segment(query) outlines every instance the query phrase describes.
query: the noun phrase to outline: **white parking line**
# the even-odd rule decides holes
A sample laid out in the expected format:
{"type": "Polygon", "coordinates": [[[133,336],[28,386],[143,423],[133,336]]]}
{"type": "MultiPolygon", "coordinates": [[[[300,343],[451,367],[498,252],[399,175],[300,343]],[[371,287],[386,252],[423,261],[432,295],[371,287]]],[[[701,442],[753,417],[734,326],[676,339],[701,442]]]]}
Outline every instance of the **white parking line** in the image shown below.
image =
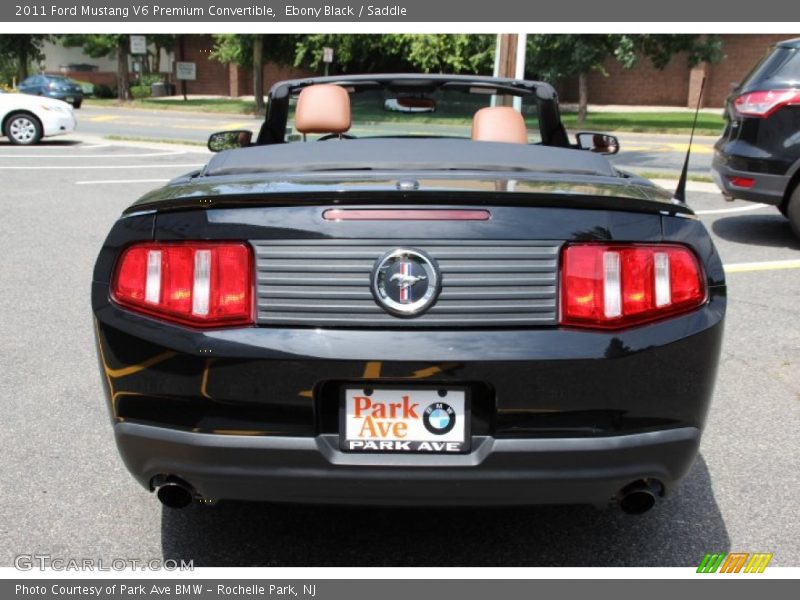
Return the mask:
{"type": "Polygon", "coordinates": [[[23,159],[38,158],[44,158],[48,159],[55,158],[71,158],[75,159],[92,158],[129,158],[152,157],[169,156],[185,154],[188,151],[166,151],[160,152],[134,154],[80,154],[58,155],[43,154],[37,155],[26,155],[0,154],[1,158],[19,158],[23,159]]]}
{"type": "Polygon", "coordinates": [[[756,203],[748,206],[724,209],[703,210],[695,211],[695,215],[708,215],[732,213],[752,211],[772,206],[766,204],[756,203]]]}
{"type": "Polygon", "coordinates": [[[190,163],[186,164],[169,164],[147,165],[93,165],[47,166],[0,166],[0,170],[63,170],[86,169],[144,169],[167,168],[195,168],[204,166],[206,163],[190,163]]]}
{"type": "Polygon", "coordinates": [[[107,184],[117,184],[140,183],[162,183],[170,181],[170,179],[122,179],[120,180],[101,180],[79,181],[74,182],[78,185],[107,184]]]}
{"type": "Polygon", "coordinates": [[[726,264],[724,265],[725,274],[775,270],[796,269],[800,269],[800,260],[794,259],[788,260],[770,261],[726,264]]]}

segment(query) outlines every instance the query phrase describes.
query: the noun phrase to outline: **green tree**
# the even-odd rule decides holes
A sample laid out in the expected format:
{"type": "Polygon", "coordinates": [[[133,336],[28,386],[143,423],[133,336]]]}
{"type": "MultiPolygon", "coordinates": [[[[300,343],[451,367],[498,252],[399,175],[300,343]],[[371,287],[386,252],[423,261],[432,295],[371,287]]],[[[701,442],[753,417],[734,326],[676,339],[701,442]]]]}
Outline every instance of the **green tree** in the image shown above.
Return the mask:
{"type": "Polygon", "coordinates": [[[717,62],[724,58],[721,39],[715,35],[669,34],[644,34],[640,35],[621,35],[614,54],[620,62],[627,68],[633,67],[640,56],[649,58],[654,66],[659,70],[665,68],[672,58],[679,53],[686,53],[688,65],[693,67],[702,62],[717,62]]]}
{"type": "Polygon", "coordinates": [[[107,57],[117,59],[117,93],[120,100],[126,101],[131,99],[129,73],[130,36],[126,34],[69,34],[62,37],[62,44],[67,47],[81,47],[87,55],[94,58],[107,57]]]}
{"type": "Polygon", "coordinates": [[[324,46],[334,48],[334,61],[331,72],[340,73],[420,71],[425,72],[474,73],[491,73],[494,53],[494,36],[457,34],[449,35],[415,34],[316,34],[299,37],[295,47],[295,65],[321,71],[324,46]]]}
{"type": "Polygon", "coordinates": [[[496,35],[475,35],[459,34],[443,35],[421,34],[402,34],[408,44],[408,60],[418,69],[428,72],[481,74],[492,75],[494,62],[495,42],[496,35]]]}
{"type": "Polygon", "coordinates": [[[663,69],[677,53],[686,52],[690,67],[702,61],[716,62],[722,58],[721,41],[717,36],[710,36],[674,34],[651,34],[639,35],[617,34],[584,35],[574,34],[535,34],[528,36],[526,59],[527,73],[534,77],[555,82],[574,76],[578,78],[579,98],[578,122],[583,123],[586,117],[588,102],[587,75],[593,70],[608,75],[603,65],[607,59],[615,57],[624,68],[633,68],[641,57],[647,57],[657,69],[663,69]]]}
{"type": "Polygon", "coordinates": [[[178,34],[157,34],[147,36],[148,45],[152,45],[154,50],[150,53],[150,68],[153,73],[160,74],[161,62],[160,64],[162,50],[170,51],[178,41],[178,34]]]}
{"type": "Polygon", "coordinates": [[[408,59],[408,46],[404,36],[393,34],[386,35],[368,34],[314,34],[299,37],[295,45],[294,65],[321,71],[323,64],[323,47],[331,47],[334,51],[334,61],[331,67],[331,73],[357,73],[407,71],[414,67],[408,59]]]}
{"type": "Polygon", "coordinates": [[[598,35],[568,34],[534,34],[528,36],[526,52],[526,72],[537,78],[552,82],[562,81],[567,78],[578,76],[579,102],[578,122],[583,123],[586,117],[588,102],[587,74],[593,70],[605,73],[603,64],[608,57],[613,56],[619,36],[602,34],[598,35]]]}
{"type": "Polygon", "coordinates": [[[252,68],[253,80],[253,89],[257,113],[261,114],[265,111],[264,98],[263,66],[266,59],[281,64],[293,64],[295,56],[295,45],[299,36],[291,35],[237,34],[218,34],[214,36],[214,48],[210,56],[222,63],[232,63],[244,68],[252,68]]]}
{"type": "Polygon", "coordinates": [[[50,34],[6,34],[0,36],[0,59],[9,68],[14,68],[17,84],[28,76],[30,64],[35,61],[41,61],[44,57],[41,50],[43,43],[51,39],[50,34]]]}

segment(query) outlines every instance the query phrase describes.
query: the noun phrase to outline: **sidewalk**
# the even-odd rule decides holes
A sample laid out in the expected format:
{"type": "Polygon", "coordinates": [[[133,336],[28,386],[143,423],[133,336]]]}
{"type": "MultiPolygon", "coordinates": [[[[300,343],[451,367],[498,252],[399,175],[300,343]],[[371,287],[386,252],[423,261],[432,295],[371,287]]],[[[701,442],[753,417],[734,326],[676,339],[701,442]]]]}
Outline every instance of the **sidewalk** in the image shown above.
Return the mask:
{"type": "MultiPolygon", "coordinates": [[[[636,112],[649,113],[694,113],[696,108],[691,108],[679,106],[651,106],[629,105],[606,105],[588,104],[588,113],[632,113],[636,112]]],[[[700,109],[700,113],[711,114],[723,114],[724,107],[705,107],[700,109]]],[[[578,103],[560,103],[561,111],[578,112],[578,103]]]]}

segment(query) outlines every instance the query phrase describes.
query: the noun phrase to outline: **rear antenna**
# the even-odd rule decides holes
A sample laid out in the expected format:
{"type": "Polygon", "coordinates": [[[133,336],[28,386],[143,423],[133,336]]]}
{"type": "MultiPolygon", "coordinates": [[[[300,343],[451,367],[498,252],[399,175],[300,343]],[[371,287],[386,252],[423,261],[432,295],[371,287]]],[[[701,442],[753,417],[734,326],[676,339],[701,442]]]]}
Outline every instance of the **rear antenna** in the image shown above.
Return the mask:
{"type": "Polygon", "coordinates": [[[688,146],[682,170],[680,176],[678,184],[673,196],[674,199],[684,204],[686,203],[686,189],[688,170],[692,144],[702,100],[706,78],[704,76],[701,81],[699,94],[688,146]]]}

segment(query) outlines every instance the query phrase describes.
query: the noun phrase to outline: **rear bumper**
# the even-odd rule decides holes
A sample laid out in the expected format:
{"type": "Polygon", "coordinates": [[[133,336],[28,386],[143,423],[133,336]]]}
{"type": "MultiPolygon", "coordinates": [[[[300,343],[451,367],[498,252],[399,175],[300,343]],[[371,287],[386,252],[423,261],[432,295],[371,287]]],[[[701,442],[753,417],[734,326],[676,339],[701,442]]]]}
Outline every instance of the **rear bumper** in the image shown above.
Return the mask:
{"type": "Polygon", "coordinates": [[[789,175],[747,171],[734,169],[727,165],[725,160],[717,151],[712,164],[712,175],[716,184],[723,194],[732,198],[779,206],[782,202],[788,185],[791,179],[789,175]],[[752,187],[746,188],[732,184],[730,179],[737,177],[755,179],[752,187]]]}
{"type": "Polygon", "coordinates": [[[592,504],[605,507],[626,485],[641,479],[658,479],[668,491],[688,470],[696,453],[711,396],[721,344],[724,290],[712,287],[710,303],[693,313],[646,327],[617,332],[584,332],[561,330],[394,332],[388,345],[383,332],[250,329],[184,334],[184,342],[197,343],[199,356],[182,349],[144,342],[135,325],[157,325],[112,306],[98,313],[99,346],[118,449],[128,470],[147,489],[155,476],[176,476],[188,482],[202,498],[343,504],[430,505],[592,504]],[[347,382],[417,386],[470,386],[472,391],[471,452],[463,455],[355,454],[338,450],[338,390],[347,382]]]}
{"type": "Polygon", "coordinates": [[[443,456],[353,454],[340,452],[336,435],[309,437],[236,436],[195,433],[131,423],[117,423],[114,428],[117,445],[128,469],[142,485],[150,490],[153,476],[174,474],[189,483],[200,497],[213,500],[230,499],[306,503],[400,505],[507,505],[584,503],[606,506],[623,487],[636,480],[651,478],[661,481],[667,490],[687,472],[697,453],[701,431],[691,427],[620,436],[593,438],[523,439],[496,439],[488,436],[474,437],[470,454],[443,456]]]}

